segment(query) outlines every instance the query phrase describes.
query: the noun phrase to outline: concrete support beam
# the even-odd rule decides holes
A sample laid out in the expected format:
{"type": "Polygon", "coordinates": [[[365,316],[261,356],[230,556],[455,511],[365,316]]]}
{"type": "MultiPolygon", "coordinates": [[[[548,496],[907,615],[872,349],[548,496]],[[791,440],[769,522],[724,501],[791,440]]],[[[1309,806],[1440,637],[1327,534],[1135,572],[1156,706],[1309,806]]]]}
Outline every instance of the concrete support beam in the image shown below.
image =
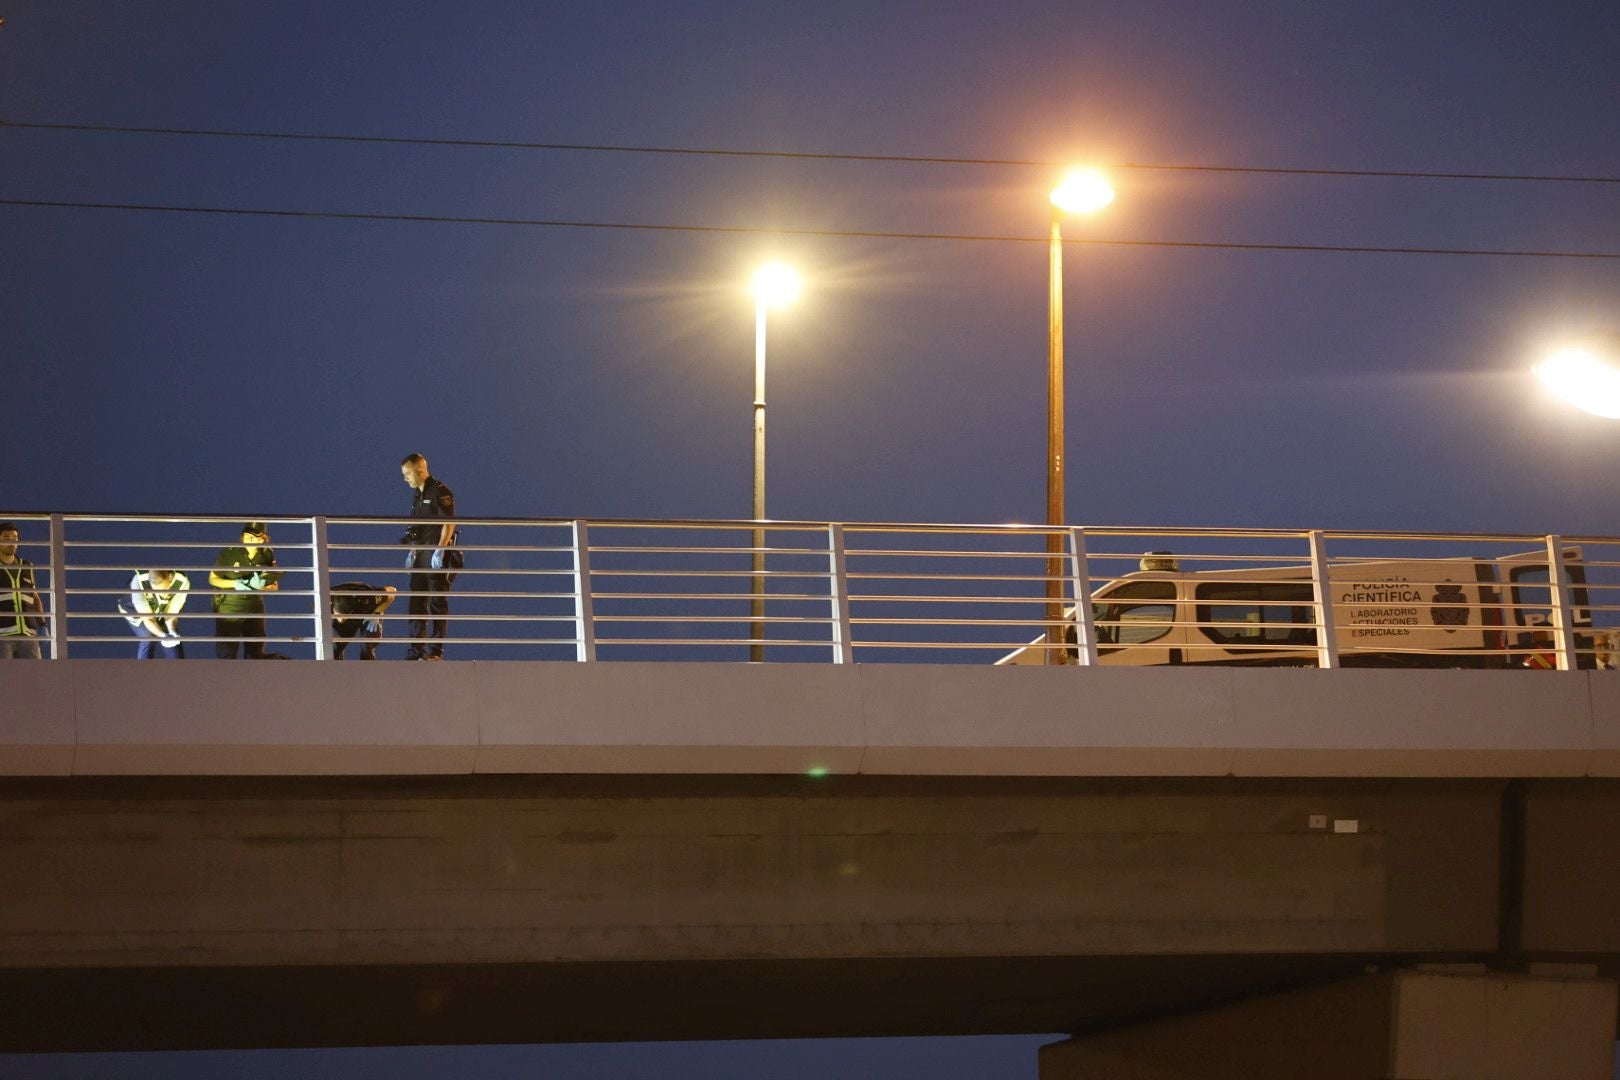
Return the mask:
{"type": "Polygon", "coordinates": [[[1402,970],[1260,999],[1041,1048],[1040,1080],[1340,1080],[1610,1080],[1615,1036],[1616,984],[1608,980],[1402,970]]]}

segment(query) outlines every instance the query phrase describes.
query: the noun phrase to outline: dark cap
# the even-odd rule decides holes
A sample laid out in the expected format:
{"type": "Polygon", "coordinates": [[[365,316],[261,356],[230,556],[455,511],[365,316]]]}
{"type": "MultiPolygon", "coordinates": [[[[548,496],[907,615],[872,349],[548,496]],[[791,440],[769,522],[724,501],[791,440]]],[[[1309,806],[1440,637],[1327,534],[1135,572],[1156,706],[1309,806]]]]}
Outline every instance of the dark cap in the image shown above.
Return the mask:
{"type": "Polygon", "coordinates": [[[261,522],[247,522],[242,528],[241,532],[268,537],[268,533],[265,524],[261,522]]]}

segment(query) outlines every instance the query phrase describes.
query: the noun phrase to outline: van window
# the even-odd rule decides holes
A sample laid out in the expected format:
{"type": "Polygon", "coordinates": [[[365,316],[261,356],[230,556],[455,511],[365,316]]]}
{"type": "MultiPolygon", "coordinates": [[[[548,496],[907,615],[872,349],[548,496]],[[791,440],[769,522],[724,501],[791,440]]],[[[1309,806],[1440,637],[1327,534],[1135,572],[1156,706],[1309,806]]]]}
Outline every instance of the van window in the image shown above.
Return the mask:
{"type": "Polygon", "coordinates": [[[1198,585],[1196,591],[1196,618],[1204,634],[1214,642],[1231,645],[1314,646],[1316,642],[1315,617],[1312,586],[1307,582],[1243,583],[1233,582],[1205,582],[1198,585]]]}
{"type": "Polygon", "coordinates": [[[1143,644],[1163,636],[1171,629],[1175,616],[1176,583],[1171,580],[1126,582],[1108,595],[1104,601],[1094,604],[1094,616],[1099,644],[1117,646],[1143,644]]]}

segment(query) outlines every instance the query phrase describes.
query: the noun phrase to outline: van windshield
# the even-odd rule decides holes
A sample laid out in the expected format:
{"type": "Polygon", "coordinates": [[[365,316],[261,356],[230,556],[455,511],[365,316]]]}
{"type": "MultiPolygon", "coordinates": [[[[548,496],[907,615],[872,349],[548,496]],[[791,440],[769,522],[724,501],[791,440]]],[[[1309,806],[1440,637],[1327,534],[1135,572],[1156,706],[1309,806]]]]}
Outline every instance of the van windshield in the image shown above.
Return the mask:
{"type": "Polygon", "coordinates": [[[1126,582],[1092,607],[1099,645],[1117,646],[1143,644],[1157,639],[1169,631],[1175,619],[1176,584],[1172,580],[1126,582]]]}

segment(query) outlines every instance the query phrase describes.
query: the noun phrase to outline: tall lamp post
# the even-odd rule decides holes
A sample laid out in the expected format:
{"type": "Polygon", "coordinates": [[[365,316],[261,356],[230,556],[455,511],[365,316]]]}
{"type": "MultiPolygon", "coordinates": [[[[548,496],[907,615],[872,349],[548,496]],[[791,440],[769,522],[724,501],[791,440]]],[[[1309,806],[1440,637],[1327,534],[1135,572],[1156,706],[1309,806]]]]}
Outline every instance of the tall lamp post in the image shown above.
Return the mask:
{"type": "MultiPolygon", "coordinates": [[[[1096,169],[1070,171],[1050,194],[1051,212],[1049,259],[1048,411],[1047,416],[1047,525],[1054,528],[1047,536],[1046,604],[1047,642],[1045,662],[1062,664],[1066,657],[1063,647],[1063,537],[1055,528],[1065,524],[1064,327],[1062,219],[1065,214],[1096,212],[1112,202],[1115,194],[1106,177],[1096,169]]],[[[1076,603],[1088,603],[1088,597],[1076,596],[1076,603]]]]}
{"type": "MultiPolygon", "coordinates": [[[[796,299],[801,288],[801,279],[794,269],[782,263],[767,263],[756,270],[752,280],[756,319],[755,384],[753,418],[752,518],[756,523],[765,521],[765,390],[766,370],[767,314],[770,309],[784,307],[796,299]]],[[[758,526],[752,532],[750,662],[763,662],[765,637],[764,608],[765,531],[758,526]]]]}

